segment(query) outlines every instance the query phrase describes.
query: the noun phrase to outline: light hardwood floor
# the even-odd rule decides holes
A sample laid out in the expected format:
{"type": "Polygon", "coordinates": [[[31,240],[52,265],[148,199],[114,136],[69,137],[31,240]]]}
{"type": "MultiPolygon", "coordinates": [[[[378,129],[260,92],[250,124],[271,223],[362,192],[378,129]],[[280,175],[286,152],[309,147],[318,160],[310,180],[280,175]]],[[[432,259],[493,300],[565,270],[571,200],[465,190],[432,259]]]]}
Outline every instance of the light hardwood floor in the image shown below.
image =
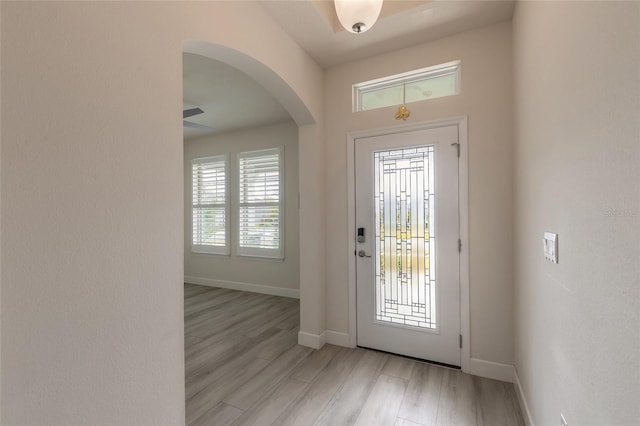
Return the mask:
{"type": "Polygon", "coordinates": [[[326,425],[401,426],[464,425],[524,425],[512,384],[471,376],[456,370],[374,351],[326,345],[319,351],[297,345],[299,318],[299,301],[294,299],[185,284],[186,417],[188,425],[326,425]]]}

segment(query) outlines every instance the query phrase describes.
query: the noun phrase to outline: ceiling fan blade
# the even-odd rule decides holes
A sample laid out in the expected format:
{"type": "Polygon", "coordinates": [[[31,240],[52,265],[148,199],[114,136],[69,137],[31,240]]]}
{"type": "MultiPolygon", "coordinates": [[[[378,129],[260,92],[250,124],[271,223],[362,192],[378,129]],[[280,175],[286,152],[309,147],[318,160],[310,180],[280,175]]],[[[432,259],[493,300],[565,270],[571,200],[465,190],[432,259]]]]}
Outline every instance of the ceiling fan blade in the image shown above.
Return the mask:
{"type": "Polygon", "coordinates": [[[211,127],[207,126],[191,122],[183,120],[183,124],[184,126],[201,130],[210,131],[215,130],[211,127]]]}
{"type": "Polygon", "coordinates": [[[190,108],[192,109],[183,110],[183,119],[186,118],[196,115],[201,114],[204,112],[202,109],[198,108],[190,108]]]}

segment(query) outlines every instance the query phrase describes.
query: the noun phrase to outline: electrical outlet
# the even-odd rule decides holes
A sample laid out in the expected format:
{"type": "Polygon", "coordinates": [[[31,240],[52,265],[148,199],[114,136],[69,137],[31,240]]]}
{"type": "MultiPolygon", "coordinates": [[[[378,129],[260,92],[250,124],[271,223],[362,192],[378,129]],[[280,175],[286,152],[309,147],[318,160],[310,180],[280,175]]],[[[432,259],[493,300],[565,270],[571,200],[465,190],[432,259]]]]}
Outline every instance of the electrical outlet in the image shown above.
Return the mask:
{"type": "Polygon", "coordinates": [[[568,426],[568,423],[564,417],[562,413],[561,414],[561,426],[568,426]]]}

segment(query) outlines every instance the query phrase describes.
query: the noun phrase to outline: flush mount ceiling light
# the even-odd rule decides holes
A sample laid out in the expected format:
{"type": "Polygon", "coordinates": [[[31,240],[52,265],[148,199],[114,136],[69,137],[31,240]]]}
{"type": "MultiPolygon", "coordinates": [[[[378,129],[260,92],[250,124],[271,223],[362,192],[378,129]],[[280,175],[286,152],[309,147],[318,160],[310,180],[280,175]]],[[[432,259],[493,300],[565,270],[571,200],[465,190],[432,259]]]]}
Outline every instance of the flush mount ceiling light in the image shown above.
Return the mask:
{"type": "Polygon", "coordinates": [[[349,32],[358,34],[369,30],[375,23],[381,11],[383,0],[334,0],[336,13],[342,26],[349,32]]]}

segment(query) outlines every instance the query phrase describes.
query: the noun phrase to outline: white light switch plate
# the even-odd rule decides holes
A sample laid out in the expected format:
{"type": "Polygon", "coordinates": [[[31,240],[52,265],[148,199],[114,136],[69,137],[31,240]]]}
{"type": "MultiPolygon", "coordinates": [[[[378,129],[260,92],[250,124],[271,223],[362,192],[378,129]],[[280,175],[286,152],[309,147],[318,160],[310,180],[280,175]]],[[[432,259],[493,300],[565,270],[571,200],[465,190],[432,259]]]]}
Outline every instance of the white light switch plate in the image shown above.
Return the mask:
{"type": "Polygon", "coordinates": [[[558,247],[557,234],[553,233],[545,232],[544,235],[543,241],[544,255],[545,259],[550,261],[555,264],[559,263],[558,262],[558,247]]]}

